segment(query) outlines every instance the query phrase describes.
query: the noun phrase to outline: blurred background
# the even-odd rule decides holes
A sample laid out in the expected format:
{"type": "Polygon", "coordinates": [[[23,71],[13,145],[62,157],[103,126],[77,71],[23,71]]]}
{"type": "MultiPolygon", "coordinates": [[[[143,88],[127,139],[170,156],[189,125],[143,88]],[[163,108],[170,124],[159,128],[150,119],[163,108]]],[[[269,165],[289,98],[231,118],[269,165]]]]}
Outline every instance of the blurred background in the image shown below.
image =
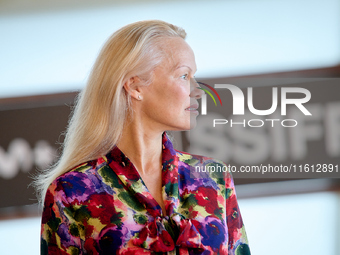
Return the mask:
{"type": "MultiPolygon", "coordinates": [[[[60,152],[59,148],[75,96],[85,86],[88,75],[100,49],[108,37],[117,29],[131,22],[148,19],[160,19],[185,28],[188,35],[187,40],[195,52],[198,69],[196,76],[197,80],[213,85],[247,79],[254,81],[273,79],[280,82],[266,84],[265,93],[273,86],[284,86],[286,79],[293,79],[296,86],[310,88],[312,95],[310,107],[313,111],[313,119],[304,122],[303,129],[289,133],[279,141],[267,129],[258,133],[243,133],[242,137],[251,140],[255,137],[263,137],[266,146],[257,147],[255,142],[246,151],[241,145],[240,135],[224,130],[214,132],[216,144],[193,146],[204,155],[212,154],[217,158],[238,165],[269,163],[275,165],[316,163],[336,165],[340,163],[340,85],[337,79],[340,75],[340,1],[336,0],[223,0],[170,1],[70,0],[49,1],[41,0],[0,0],[0,234],[0,254],[39,254],[40,230],[40,212],[37,206],[33,188],[29,185],[37,169],[43,169],[54,161],[60,152]],[[323,85],[325,80],[336,81],[329,86],[323,85]],[[306,84],[300,78],[309,78],[312,83],[306,84]]],[[[331,178],[289,178],[234,178],[240,206],[249,239],[252,254],[266,255],[275,254],[318,254],[333,255],[340,254],[340,185],[338,176],[331,178]]],[[[190,150],[187,133],[175,133],[177,149],[190,150]]],[[[199,122],[197,134],[201,137],[210,134],[199,122]]],[[[271,98],[260,92],[254,100],[270,102],[271,98]]],[[[216,111],[215,116],[221,116],[221,109],[216,111]]],[[[265,83],[258,83],[251,86],[263,86],[265,83]]]]}

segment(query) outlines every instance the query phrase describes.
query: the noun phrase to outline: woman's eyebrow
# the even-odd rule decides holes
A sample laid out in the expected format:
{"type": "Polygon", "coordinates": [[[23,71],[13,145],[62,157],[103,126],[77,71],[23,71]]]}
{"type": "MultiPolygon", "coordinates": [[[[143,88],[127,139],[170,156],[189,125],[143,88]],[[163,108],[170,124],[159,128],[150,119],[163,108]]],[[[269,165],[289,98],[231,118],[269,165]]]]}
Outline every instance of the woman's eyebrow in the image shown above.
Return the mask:
{"type": "Polygon", "coordinates": [[[186,65],[176,65],[174,70],[176,70],[183,67],[187,67],[190,71],[190,72],[194,72],[193,71],[190,66],[186,65]]]}
{"type": "Polygon", "coordinates": [[[183,67],[187,67],[190,71],[191,73],[195,74],[197,72],[197,68],[194,72],[190,67],[191,66],[185,65],[180,65],[182,66],[177,66],[175,70],[176,70],[183,67]]]}

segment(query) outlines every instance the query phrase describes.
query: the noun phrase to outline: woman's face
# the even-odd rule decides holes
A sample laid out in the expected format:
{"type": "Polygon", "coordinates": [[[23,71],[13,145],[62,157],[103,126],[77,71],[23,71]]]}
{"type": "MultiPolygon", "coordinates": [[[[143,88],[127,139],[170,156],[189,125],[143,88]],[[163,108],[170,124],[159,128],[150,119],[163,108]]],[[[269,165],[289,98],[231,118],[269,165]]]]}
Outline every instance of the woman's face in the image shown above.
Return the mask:
{"type": "Polygon", "coordinates": [[[143,119],[149,123],[151,129],[160,128],[160,130],[188,130],[196,125],[196,118],[198,114],[198,104],[197,100],[202,96],[202,90],[198,89],[198,85],[193,78],[196,71],[196,66],[194,53],[188,44],[181,38],[166,38],[162,47],[165,55],[161,64],[154,69],[152,83],[148,86],[143,87],[143,92],[142,109],[143,119]]]}

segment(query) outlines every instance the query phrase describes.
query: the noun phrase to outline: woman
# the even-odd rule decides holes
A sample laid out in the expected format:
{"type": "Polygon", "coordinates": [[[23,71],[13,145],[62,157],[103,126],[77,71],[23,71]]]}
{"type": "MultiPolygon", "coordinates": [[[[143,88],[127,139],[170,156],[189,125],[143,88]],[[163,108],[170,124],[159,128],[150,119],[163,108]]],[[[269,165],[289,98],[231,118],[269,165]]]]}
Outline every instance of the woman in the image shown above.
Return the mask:
{"type": "Polygon", "coordinates": [[[198,105],[197,101],[202,95],[196,83],[189,84],[196,71],[195,57],[192,50],[184,40],[186,35],[183,29],[161,21],[141,21],[126,26],[114,33],[103,48],[95,64],[87,85],[80,95],[65,138],[63,154],[55,168],[45,173],[38,183],[44,202],[41,247],[42,254],[250,254],[244,228],[237,204],[233,182],[229,175],[224,178],[192,178],[189,168],[204,164],[225,164],[219,161],[174,150],[165,130],[187,130],[195,125],[198,105]]]}

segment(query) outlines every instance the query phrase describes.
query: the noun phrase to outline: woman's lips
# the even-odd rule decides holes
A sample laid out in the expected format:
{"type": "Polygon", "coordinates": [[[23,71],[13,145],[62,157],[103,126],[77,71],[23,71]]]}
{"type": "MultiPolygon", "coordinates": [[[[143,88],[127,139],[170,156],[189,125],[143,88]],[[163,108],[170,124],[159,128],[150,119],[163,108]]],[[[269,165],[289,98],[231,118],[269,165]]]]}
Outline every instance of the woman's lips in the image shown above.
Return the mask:
{"type": "Polygon", "coordinates": [[[197,110],[199,106],[198,104],[195,104],[191,105],[187,108],[184,110],[197,113],[199,112],[197,110]]]}

